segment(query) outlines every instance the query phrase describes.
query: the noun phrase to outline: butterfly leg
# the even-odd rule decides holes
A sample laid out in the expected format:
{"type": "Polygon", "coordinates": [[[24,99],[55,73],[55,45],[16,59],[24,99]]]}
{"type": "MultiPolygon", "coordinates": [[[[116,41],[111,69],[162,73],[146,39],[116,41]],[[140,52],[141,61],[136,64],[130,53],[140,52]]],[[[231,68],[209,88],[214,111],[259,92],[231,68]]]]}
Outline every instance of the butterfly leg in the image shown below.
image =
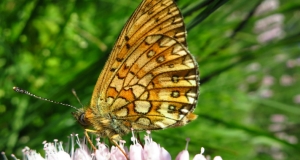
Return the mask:
{"type": "Polygon", "coordinates": [[[93,144],[88,134],[88,132],[92,133],[96,133],[96,131],[95,130],[85,129],[85,132],[84,133],[86,138],[95,152],[97,149],[93,144]]]}

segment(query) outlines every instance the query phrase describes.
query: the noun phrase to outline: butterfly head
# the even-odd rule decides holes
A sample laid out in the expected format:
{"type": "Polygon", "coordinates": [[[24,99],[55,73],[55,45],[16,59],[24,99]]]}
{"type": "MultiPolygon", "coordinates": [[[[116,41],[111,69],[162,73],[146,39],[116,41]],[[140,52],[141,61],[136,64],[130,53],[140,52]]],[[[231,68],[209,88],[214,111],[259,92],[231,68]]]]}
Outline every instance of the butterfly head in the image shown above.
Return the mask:
{"type": "Polygon", "coordinates": [[[86,118],[85,114],[84,109],[79,109],[75,112],[72,112],[73,116],[74,116],[78,123],[81,123],[79,124],[86,128],[87,127],[89,126],[89,123],[86,118]]]}

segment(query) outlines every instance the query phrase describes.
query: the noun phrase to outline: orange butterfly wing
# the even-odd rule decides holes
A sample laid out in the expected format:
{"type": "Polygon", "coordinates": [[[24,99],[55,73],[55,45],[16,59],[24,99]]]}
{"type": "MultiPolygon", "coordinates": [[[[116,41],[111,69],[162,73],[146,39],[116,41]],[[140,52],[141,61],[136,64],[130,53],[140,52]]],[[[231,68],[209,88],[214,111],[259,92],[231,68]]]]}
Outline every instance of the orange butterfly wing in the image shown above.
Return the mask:
{"type": "Polygon", "coordinates": [[[182,44],[186,46],[186,33],[184,24],[182,16],[178,8],[175,3],[171,0],[144,0],[135,11],[130,18],[124,27],[117,41],[105,66],[98,79],[92,96],[91,105],[96,105],[98,100],[105,100],[107,97],[106,93],[108,86],[109,88],[108,80],[111,81],[116,74],[117,70],[128,56],[130,55],[130,51],[137,42],[144,40],[146,36],[154,34],[162,34],[171,37],[175,39],[182,44]]]}
{"type": "Polygon", "coordinates": [[[95,133],[101,136],[108,137],[114,141],[118,140],[132,128],[136,130],[152,130],[184,125],[197,117],[193,112],[197,102],[199,87],[199,76],[197,63],[187,49],[186,42],[186,33],[182,15],[173,0],[144,0],[136,10],[126,24],[119,37],[104,68],[99,77],[93,93],[90,105],[86,108],[74,113],[75,118],[86,128],[92,127],[95,133]]]}
{"type": "Polygon", "coordinates": [[[108,88],[107,93],[108,101],[112,115],[120,122],[120,126],[124,124],[128,131],[132,128],[136,130],[149,130],[160,129],[172,126],[181,126],[197,117],[192,113],[197,102],[198,92],[198,77],[197,64],[193,58],[189,53],[184,46],[172,38],[161,34],[147,36],[144,40],[139,42],[131,54],[120,67],[116,75],[111,82],[108,88]]]}

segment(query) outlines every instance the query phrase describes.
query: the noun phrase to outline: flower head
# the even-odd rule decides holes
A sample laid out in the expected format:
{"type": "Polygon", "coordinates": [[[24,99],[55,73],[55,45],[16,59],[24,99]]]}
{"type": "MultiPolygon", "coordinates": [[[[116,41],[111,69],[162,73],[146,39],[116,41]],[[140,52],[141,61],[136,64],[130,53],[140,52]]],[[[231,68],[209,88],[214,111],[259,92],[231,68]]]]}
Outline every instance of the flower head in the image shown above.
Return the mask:
{"type": "MultiPolygon", "coordinates": [[[[126,160],[128,157],[131,160],[158,160],[156,159],[165,160],[171,160],[171,156],[168,151],[159,144],[152,139],[150,131],[148,131],[144,138],[144,145],[139,143],[139,140],[135,136],[132,129],[132,135],[131,139],[132,143],[130,146],[130,150],[129,151],[125,145],[126,142],[123,140],[119,141],[118,147],[112,145],[111,149],[103,142],[100,141],[100,138],[96,138],[97,151],[90,151],[85,143],[79,139],[78,135],[71,135],[71,147],[70,151],[66,152],[63,148],[62,142],[58,142],[58,140],[54,140],[54,142],[43,142],[45,154],[45,159],[38,153],[34,150],[31,150],[28,146],[23,149],[24,158],[28,160],[91,160],[95,160],[93,159],[102,160],[126,160]],[[125,157],[124,152],[126,155],[125,157]]],[[[177,155],[176,160],[184,160],[189,159],[188,145],[190,140],[191,139],[187,138],[186,143],[185,149],[177,155]]],[[[200,153],[195,156],[192,160],[207,160],[203,154],[205,149],[202,146],[200,153]]],[[[222,160],[221,156],[216,156],[213,160],[222,160]]],[[[1,153],[6,157],[5,156],[4,152],[1,153]]]]}

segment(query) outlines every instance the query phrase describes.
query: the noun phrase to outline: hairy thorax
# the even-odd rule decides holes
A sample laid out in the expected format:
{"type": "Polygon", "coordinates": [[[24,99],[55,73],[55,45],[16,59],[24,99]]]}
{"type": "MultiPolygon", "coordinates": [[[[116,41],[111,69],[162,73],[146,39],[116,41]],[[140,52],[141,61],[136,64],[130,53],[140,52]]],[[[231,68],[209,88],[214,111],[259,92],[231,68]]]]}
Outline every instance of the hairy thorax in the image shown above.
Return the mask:
{"type": "MultiPolygon", "coordinates": [[[[74,113],[73,114],[76,119],[85,129],[90,130],[87,132],[91,132],[101,137],[106,137],[110,139],[115,141],[119,141],[121,138],[121,136],[130,132],[130,128],[129,128],[123,124],[122,123],[122,119],[121,121],[112,115],[111,115],[109,111],[104,109],[109,107],[89,106],[84,109],[81,109],[74,113]]],[[[101,104],[104,105],[108,105],[102,102],[101,104]]]]}

